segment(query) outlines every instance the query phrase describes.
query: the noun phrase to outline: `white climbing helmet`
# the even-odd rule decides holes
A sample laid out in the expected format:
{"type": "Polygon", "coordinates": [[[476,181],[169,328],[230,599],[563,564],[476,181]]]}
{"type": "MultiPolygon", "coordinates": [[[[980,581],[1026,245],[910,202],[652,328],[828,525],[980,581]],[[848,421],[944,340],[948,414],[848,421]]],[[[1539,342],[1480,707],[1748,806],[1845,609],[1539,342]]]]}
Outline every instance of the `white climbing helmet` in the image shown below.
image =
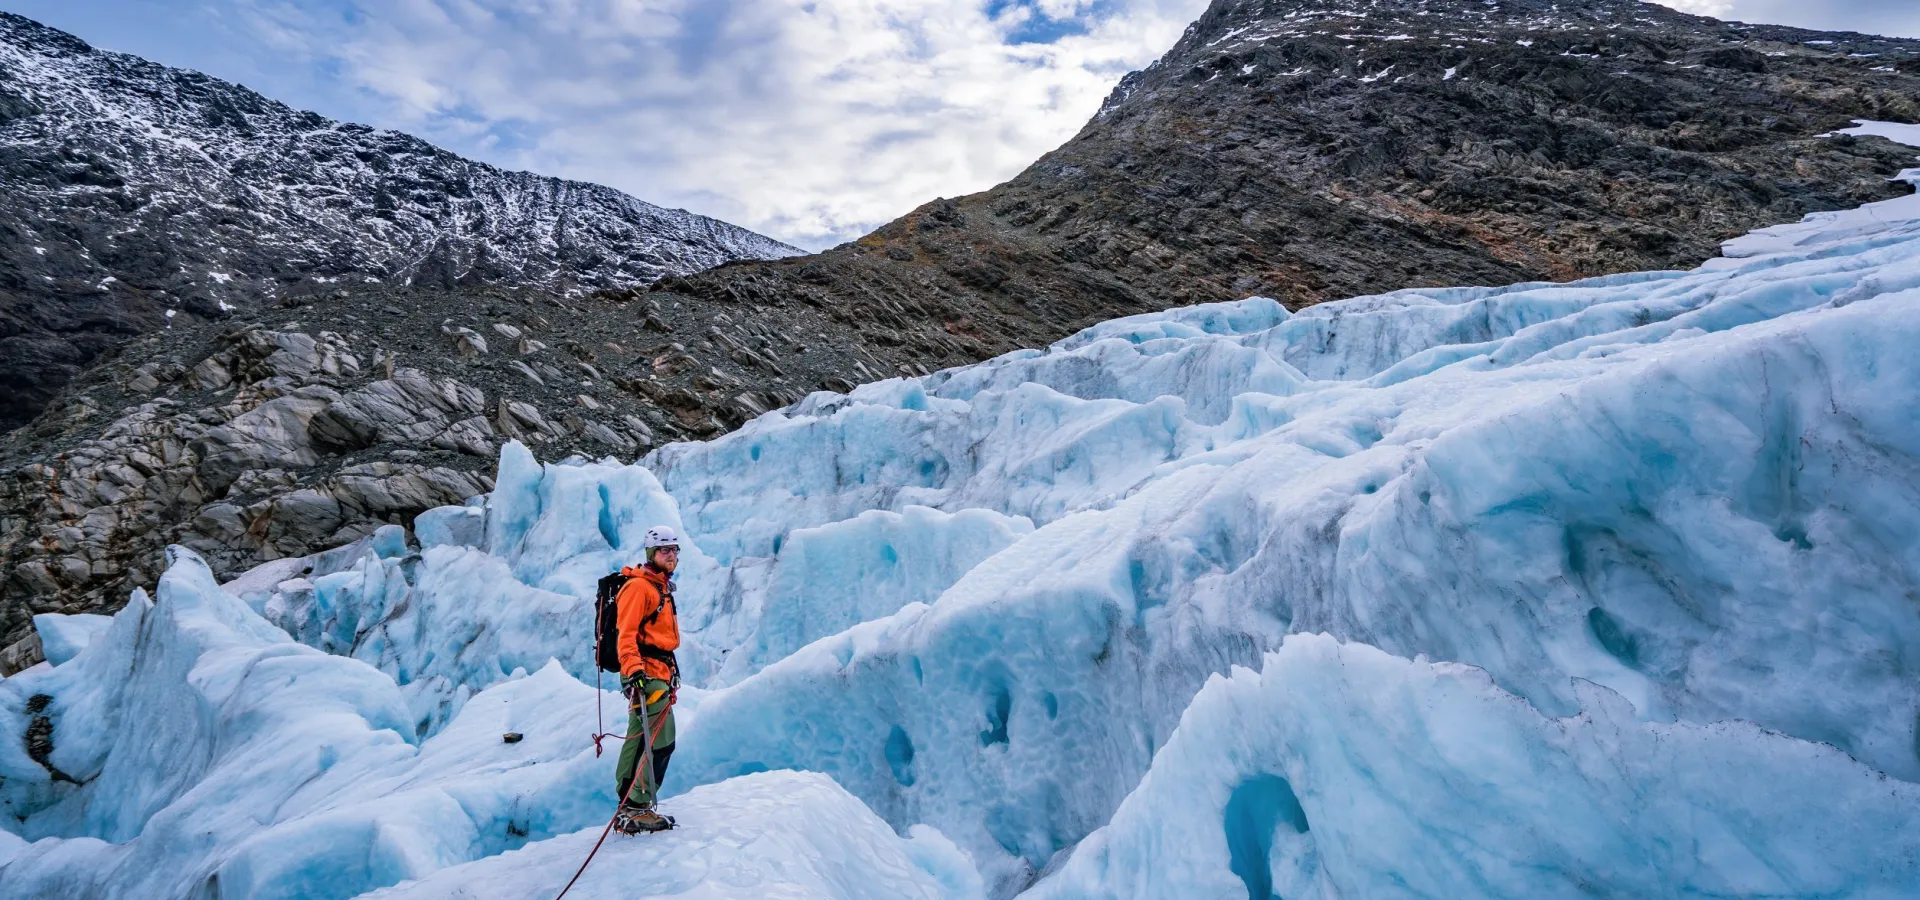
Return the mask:
{"type": "Polygon", "coordinates": [[[664,546],[676,546],[680,543],[677,533],[670,526],[660,525],[648,529],[644,536],[643,543],[643,549],[650,550],[664,546]]]}

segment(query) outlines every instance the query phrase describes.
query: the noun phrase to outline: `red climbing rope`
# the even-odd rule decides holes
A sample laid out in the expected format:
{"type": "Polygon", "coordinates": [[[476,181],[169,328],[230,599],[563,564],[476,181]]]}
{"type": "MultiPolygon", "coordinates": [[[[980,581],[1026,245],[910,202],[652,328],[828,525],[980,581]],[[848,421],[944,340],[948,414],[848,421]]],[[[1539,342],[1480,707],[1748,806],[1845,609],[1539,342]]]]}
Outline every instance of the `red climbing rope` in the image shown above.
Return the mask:
{"type": "MultiPolygon", "coordinates": [[[[639,735],[628,735],[606,732],[597,732],[590,737],[594,741],[596,757],[600,756],[602,752],[602,741],[607,738],[616,738],[623,742],[639,735]]],[[[656,724],[651,730],[650,740],[656,737],[661,725],[656,724]]],[[[676,697],[670,697],[667,709],[671,708],[676,697]]],[[[664,722],[665,710],[663,709],[659,722],[664,722]]],[[[597,708],[597,718],[599,718],[599,712],[597,708]]]]}
{"type": "Polygon", "coordinates": [[[562,900],[582,875],[589,864],[606,839],[619,815],[617,808],[614,817],[610,818],[602,833],[576,873],[555,899],[562,900]]]}
{"type": "MultiPolygon", "coordinates": [[[[572,878],[555,899],[562,900],[582,875],[603,844],[620,814],[620,805],[626,799],[622,797],[617,803],[614,815],[608,822],[599,838],[572,878]]],[[[646,746],[650,751],[657,736],[677,699],[677,690],[670,690],[667,704],[648,730],[646,746]]],[[[601,753],[601,740],[608,737],[620,737],[623,741],[634,736],[597,733],[593,736],[597,758],[601,753]]],[[[600,680],[596,674],[596,703],[597,725],[604,727],[598,687],[600,680]]],[[[651,778],[651,758],[640,761],[650,770],[643,774],[651,778]]],[[[635,776],[636,781],[643,776],[642,772],[636,771],[635,776]]],[[[644,704],[644,695],[640,702],[644,704]]]]}
{"type": "MultiPolygon", "coordinates": [[[[592,738],[597,759],[602,753],[601,740],[609,735],[601,733],[604,728],[602,671],[599,665],[600,651],[600,633],[599,622],[595,622],[595,648],[594,665],[596,673],[596,732],[592,738]]],[[[610,818],[602,833],[582,864],[555,900],[563,899],[581,876],[609,834],[619,815],[618,804],[614,816],[610,818]]]]}
{"type": "MultiPolygon", "coordinates": [[[[623,742],[639,735],[628,735],[599,731],[604,725],[601,691],[597,690],[601,678],[596,674],[596,732],[591,736],[595,749],[596,759],[602,754],[602,741],[607,738],[617,738],[623,742]]],[[[664,721],[666,711],[671,709],[677,699],[677,689],[673,689],[669,697],[669,701],[658,720],[651,730],[649,737],[649,747],[660,729],[660,722],[664,721]]]]}

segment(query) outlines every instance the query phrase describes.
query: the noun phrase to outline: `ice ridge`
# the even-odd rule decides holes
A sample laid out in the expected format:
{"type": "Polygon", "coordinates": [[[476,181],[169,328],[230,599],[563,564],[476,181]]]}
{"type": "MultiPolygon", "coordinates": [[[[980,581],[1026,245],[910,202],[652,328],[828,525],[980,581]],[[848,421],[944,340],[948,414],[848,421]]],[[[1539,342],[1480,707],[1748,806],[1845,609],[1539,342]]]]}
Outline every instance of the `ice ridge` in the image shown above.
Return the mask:
{"type": "MultiPolygon", "coordinates": [[[[1785,239],[1739,244],[1701,269],[1502,288],[1400,291],[1290,313],[1262,297],[1106,322],[1045,349],[808,399],[711,443],[670,445],[637,462],[545,462],[510,444],[491,495],[337,550],[216,589],[191,555],[180,554],[152,606],[139,599],[104,630],[63,628],[77,654],[0,683],[0,718],[10,733],[51,733],[51,754],[0,748],[6,881],[86,896],[233,883],[265,895],[351,896],[374,888],[441,896],[563,883],[602,806],[608,765],[588,748],[591,582],[634,554],[649,524],[682,528],[683,720],[668,803],[764,811],[768,830],[704,844],[700,860],[801,896],[842,896],[862,877],[904,896],[1467,896],[1642,894],[1896,896],[1920,875],[1901,817],[1917,797],[1920,702],[1920,361],[1920,215],[1900,201],[1804,222],[1785,239]],[[780,834],[790,793],[823,805],[815,834],[780,834]],[[290,760],[313,778],[296,789],[255,772],[290,760]],[[505,758],[499,730],[526,731],[526,756],[505,758]],[[158,765],[159,745],[188,748],[183,765],[158,765]]],[[[639,844],[620,853],[634,866],[666,865],[639,844]]],[[[734,896],[718,877],[673,889],[734,896]]]]}

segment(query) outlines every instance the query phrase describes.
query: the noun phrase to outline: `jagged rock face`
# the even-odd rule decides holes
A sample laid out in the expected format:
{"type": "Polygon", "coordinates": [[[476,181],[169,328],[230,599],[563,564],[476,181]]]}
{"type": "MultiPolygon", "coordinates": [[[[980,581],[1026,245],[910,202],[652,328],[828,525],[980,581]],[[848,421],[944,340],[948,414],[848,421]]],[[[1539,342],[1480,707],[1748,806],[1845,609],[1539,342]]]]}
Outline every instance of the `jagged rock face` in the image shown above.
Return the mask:
{"type": "Polygon", "coordinates": [[[491,488],[490,475],[501,443],[517,438],[550,460],[570,455],[635,457],[663,441],[717,435],[766,410],[789,404],[850,366],[844,349],[805,345],[759,321],[735,321],[720,311],[689,320],[690,309],[493,288],[406,290],[360,286],[320,297],[263,324],[189,323],[132,340],[74,379],[34,425],[0,438],[0,626],[0,647],[27,636],[32,614],[117,609],[134,586],[151,587],[170,542],[192,546],[224,578],[273,559],[302,556],[357,539],[386,524],[408,525],[423,510],[461,502],[491,488]]]}
{"type": "Polygon", "coordinates": [[[0,12],[0,286],[0,430],[26,423],[67,379],[103,350],[181,314],[209,318],[346,282],[433,285],[480,283],[597,290],[628,287],[738,259],[789,256],[796,249],[722,222],[645,203],[610,188],[501,170],[455,156],[407,135],[341,123],[279,104],[237,85],[92,47],[73,37],[0,12]]]}
{"type": "MultiPolygon", "coordinates": [[[[172,388],[116,418],[76,445],[0,475],[0,552],[6,559],[8,604],[2,624],[10,633],[22,632],[31,613],[117,606],[130,586],[149,584],[161,565],[159,552],[167,543],[185,543],[231,566],[304,553],[362,536],[381,524],[482,493],[492,484],[480,466],[394,460],[360,461],[328,460],[312,435],[314,420],[379,386],[429,381],[414,369],[354,390],[364,365],[339,334],[268,331],[257,327],[224,334],[210,355],[191,366],[145,366],[124,374],[129,391],[137,394],[172,388]]],[[[476,391],[442,380],[434,391],[478,407],[476,391]]],[[[64,416],[86,418],[85,406],[64,410],[64,416]]]]}
{"type": "Polygon", "coordinates": [[[1414,286],[1558,280],[1623,271],[1689,266],[1713,255],[1719,241],[1754,228],[1905,192],[1885,179],[1912,164],[1913,152],[1878,139],[1818,138],[1857,117],[1920,121],[1920,42],[1716,22],[1633,1],[1217,0],[1158,64],[1126,77],[1079,135],[1007,183],[971,197],[935,201],[853,243],[807,258],[737,265],[658,283],[654,289],[734,306],[815,305],[891,362],[957,363],[1017,347],[1042,345],[1097,320],[1176,305],[1265,293],[1292,305],[1414,286]]]}

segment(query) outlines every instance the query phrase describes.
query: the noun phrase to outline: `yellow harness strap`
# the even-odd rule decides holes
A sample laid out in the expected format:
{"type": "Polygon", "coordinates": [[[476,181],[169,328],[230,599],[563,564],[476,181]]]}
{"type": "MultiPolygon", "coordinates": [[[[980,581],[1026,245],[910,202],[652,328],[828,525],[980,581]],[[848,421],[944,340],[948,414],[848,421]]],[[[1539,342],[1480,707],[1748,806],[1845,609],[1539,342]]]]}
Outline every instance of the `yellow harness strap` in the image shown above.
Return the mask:
{"type": "MultiPolygon", "coordinates": [[[[658,689],[645,697],[644,705],[649,706],[654,704],[667,692],[667,688],[658,689]]],[[[636,709],[640,708],[640,704],[630,704],[630,709],[636,709]]]]}

